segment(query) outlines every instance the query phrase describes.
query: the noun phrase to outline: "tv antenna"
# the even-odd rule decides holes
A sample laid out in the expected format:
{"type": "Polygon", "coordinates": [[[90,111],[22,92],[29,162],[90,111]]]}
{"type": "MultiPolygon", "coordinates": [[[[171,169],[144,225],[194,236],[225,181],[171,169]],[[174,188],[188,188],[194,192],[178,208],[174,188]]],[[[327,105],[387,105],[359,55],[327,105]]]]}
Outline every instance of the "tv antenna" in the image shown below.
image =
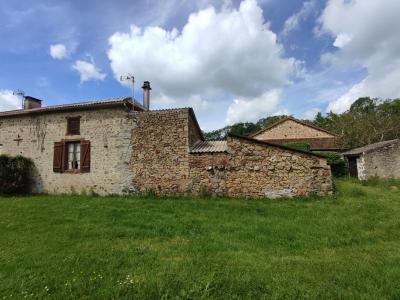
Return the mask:
{"type": "Polygon", "coordinates": [[[126,76],[120,76],[120,81],[131,81],[132,85],[132,99],[134,99],[134,86],[135,80],[133,75],[129,74],[126,76]]]}
{"type": "Polygon", "coordinates": [[[18,89],[14,91],[13,90],[13,95],[15,95],[21,97],[21,108],[24,109],[24,105],[25,93],[24,91],[18,89]]]}

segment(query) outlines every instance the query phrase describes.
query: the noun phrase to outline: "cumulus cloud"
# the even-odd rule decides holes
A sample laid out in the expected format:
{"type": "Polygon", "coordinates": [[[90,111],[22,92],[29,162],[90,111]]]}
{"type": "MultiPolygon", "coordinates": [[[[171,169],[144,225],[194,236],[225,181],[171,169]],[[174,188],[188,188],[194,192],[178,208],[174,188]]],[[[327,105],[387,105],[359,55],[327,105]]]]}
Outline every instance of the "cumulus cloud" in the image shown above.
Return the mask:
{"type": "MultiPolygon", "coordinates": [[[[180,32],[176,29],[169,30],[159,27],[150,27],[142,28],[132,25],[129,33],[118,32],[112,35],[109,39],[110,48],[108,54],[115,77],[133,72],[137,81],[150,80],[153,87],[154,99],[160,106],[168,98],[176,106],[184,106],[188,103],[187,99],[196,99],[197,103],[204,103],[203,97],[216,99],[220,94],[229,94],[236,98],[229,110],[227,120],[239,119],[233,115],[242,116],[240,106],[236,103],[259,103],[261,98],[271,102],[270,97],[263,97],[273,90],[279,89],[289,82],[289,78],[296,67],[296,61],[291,58],[283,58],[283,47],[277,42],[277,38],[263,18],[263,12],[255,0],[244,0],[238,9],[232,7],[228,2],[218,11],[213,7],[206,8],[190,15],[187,22],[180,32]]],[[[261,103],[263,107],[272,105],[268,103],[261,103]]],[[[258,113],[256,108],[251,113],[258,113]]]]}
{"type": "Polygon", "coordinates": [[[0,111],[4,111],[13,110],[21,108],[21,100],[18,96],[14,95],[13,96],[13,92],[9,90],[0,90],[0,111]]]}
{"type": "Polygon", "coordinates": [[[273,90],[264,93],[258,97],[251,100],[249,100],[242,98],[235,99],[229,108],[227,113],[226,122],[229,125],[233,124],[237,122],[246,121],[252,121],[257,120],[269,114],[273,114],[279,104],[279,100],[281,92],[280,90],[273,90]]]}
{"type": "Polygon", "coordinates": [[[315,7],[315,0],[310,0],[312,1],[308,1],[304,2],[302,7],[300,11],[292,15],[285,21],[284,26],[282,33],[283,35],[287,35],[292,31],[298,27],[300,23],[301,22],[305,20],[310,16],[313,11],[315,7]]]}
{"type": "Polygon", "coordinates": [[[357,98],[366,96],[386,98],[400,97],[400,86],[397,81],[400,76],[400,40],[398,36],[398,28],[400,28],[400,19],[398,15],[400,8],[400,0],[385,0],[381,1],[369,0],[354,0],[350,1],[338,0],[329,0],[319,20],[320,24],[320,31],[330,34],[334,39],[334,46],[339,49],[335,52],[324,55],[324,60],[343,67],[344,65],[361,66],[367,71],[367,76],[357,83],[340,97],[329,104],[328,109],[337,112],[344,112],[357,98]]]}
{"type": "Polygon", "coordinates": [[[68,55],[66,46],[63,44],[53,44],[55,45],[50,45],[50,54],[53,59],[56,59],[61,60],[67,57],[68,55]]]}
{"type": "Polygon", "coordinates": [[[313,120],[317,114],[317,113],[321,110],[317,108],[313,108],[311,109],[310,109],[306,111],[302,114],[302,119],[309,120],[313,120]]]}
{"type": "Polygon", "coordinates": [[[80,81],[83,82],[93,80],[104,80],[106,76],[106,74],[101,72],[102,71],[98,68],[97,68],[93,60],[92,58],[90,62],[82,60],[78,60],[72,65],[72,69],[78,72],[80,76],[80,81]]]}

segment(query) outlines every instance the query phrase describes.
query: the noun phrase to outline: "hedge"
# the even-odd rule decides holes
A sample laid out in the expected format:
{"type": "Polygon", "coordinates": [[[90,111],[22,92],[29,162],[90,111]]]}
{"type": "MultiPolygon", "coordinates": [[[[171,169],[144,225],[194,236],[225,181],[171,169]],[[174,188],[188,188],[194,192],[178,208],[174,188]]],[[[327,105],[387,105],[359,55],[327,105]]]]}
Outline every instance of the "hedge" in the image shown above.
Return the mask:
{"type": "Polygon", "coordinates": [[[323,156],[327,159],[328,163],[331,167],[332,175],[337,177],[341,177],[347,175],[347,165],[341,154],[337,152],[331,151],[313,151],[313,153],[316,153],[323,156]]]}
{"type": "Polygon", "coordinates": [[[310,145],[308,143],[304,142],[290,142],[292,143],[287,143],[283,145],[285,146],[293,149],[305,151],[310,151],[310,145]]]}
{"type": "Polygon", "coordinates": [[[27,158],[20,156],[13,157],[5,155],[0,155],[0,195],[26,194],[30,192],[31,180],[34,165],[33,161],[27,158]]]}

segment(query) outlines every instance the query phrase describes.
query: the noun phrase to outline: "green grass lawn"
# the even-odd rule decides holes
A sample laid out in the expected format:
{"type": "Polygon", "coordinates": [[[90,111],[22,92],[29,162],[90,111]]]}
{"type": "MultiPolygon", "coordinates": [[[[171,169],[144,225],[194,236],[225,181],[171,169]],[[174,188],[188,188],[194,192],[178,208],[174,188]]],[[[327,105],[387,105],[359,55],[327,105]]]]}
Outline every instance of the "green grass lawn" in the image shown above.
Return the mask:
{"type": "Polygon", "coordinates": [[[0,198],[0,299],[77,299],[191,299],[206,298],[229,299],[294,299],[303,298],[324,299],[329,298],[352,299],[400,299],[400,181],[383,182],[375,181],[363,184],[349,180],[340,180],[336,182],[337,191],[334,197],[284,200],[196,199],[184,198],[61,196],[44,196],[0,198]]]}

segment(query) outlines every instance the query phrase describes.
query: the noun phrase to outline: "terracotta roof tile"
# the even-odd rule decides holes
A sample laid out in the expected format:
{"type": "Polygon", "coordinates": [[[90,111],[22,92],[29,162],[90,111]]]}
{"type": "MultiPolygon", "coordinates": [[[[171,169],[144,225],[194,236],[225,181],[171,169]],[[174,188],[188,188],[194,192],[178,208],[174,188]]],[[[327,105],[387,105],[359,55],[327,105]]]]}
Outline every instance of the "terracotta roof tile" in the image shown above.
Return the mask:
{"type": "Polygon", "coordinates": [[[22,109],[10,111],[0,112],[0,117],[7,117],[12,116],[27,115],[31,114],[51,112],[72,110],[89,109],[100,108],[109,106],[129,104],[127,105],[133,105],[141,110],[146,110],[141,104],[129,97],[120,97],[118,98],[114,98],[102,100],[98,100],[68,104],[50,106],[46,106],[38,108],[26,109],[22,109]]]}

